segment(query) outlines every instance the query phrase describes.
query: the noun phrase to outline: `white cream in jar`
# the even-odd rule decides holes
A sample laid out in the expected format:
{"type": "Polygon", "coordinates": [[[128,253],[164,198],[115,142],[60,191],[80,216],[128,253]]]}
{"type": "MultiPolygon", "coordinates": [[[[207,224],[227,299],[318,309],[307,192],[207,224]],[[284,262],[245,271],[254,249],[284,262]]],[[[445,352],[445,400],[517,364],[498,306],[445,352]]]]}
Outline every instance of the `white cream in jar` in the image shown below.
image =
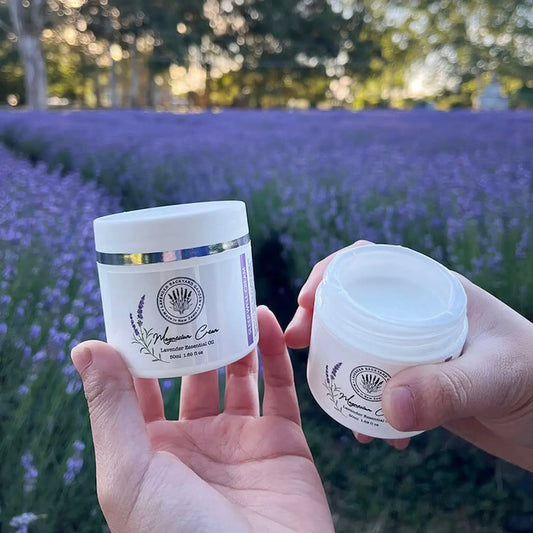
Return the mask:
{"type": "Polygon", "coordinates": [[[323,410],[338,422],[357,432],[379,438],[402,438],[415,435],[421,432],[399,432],[388,423],[383,413],[381,401],[383,390],[387,382],[393,375],[410,366],[448,361],[460,355],[467,335],[466,294],[458,278],[443,266],[429,257],[405,247],[379,244],[351,248],[339,253],[329,265],[316,294],[307,372],[308,383],[313,395],[323,410]]]}
{"type": "Polygon", "coordinates": [[[107,341],[121,352],[132,373],[139,377],[172,377],[198,373],[218,368],[242,358],[257,346],[258,332],[251,249],[245,203],[238,201],[221,201],[177,205],[126,212],[100,217],[94,221],[95,243],[107,341]]]}

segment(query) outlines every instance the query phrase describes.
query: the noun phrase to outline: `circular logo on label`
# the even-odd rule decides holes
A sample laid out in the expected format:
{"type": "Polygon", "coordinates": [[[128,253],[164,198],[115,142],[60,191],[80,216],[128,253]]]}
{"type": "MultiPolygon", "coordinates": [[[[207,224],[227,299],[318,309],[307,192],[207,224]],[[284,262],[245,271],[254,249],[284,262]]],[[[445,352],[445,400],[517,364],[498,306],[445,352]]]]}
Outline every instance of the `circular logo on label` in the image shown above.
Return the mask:
{"type": "Polygon", "coordinates": [[[389,374],[378,368],[371,366],[360,366],[352,369],[350,376],[350,382],[353,389],[359,396],[366,400],[374,402],[381,401],[383,389],[386,383],[390,378],[389,374]]]}
{"type": "Polygon", "coordinates": [[[160,289],[157,296],[157,305],[160,313],[164,319],[174,324],[186,324],[196,319],[204,307],[204,294],[202,289],[198,283],[190,278],[184,277],[172,278],[164,284],[160,289]]]}

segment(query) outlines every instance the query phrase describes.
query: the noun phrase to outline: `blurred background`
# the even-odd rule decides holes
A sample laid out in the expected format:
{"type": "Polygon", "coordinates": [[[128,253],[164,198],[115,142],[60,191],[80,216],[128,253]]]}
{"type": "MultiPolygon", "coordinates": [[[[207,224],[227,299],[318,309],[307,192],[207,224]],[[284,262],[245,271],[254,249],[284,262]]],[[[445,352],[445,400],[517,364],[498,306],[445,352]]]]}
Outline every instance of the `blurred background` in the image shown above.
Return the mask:
{"type": "MultiPolygon", "coordinates": [[[[69,359],[70,348],[86,338],[105,338],[95,263],[92,219],[112,212],[176,203],[228,199],[246,201],[250,226],[258,303],[268,304],[285,327],[295,311],[298,292],[316,261],[360,238],[409,246],[467,276],[531,320],[533,312],[533,0],[410,0],[402,3],[373,0],[206,0],[202,1],[132,0],[0,0],[0,391],[0,532],[107,532],[96,498],[93,451],[82,385],[69,359]]],[[[306,350],[292,352],[304,430],[326,488],[337,531],[432,533],[533,531],[533,482],[530,474],[486,454],[440,428],[414,438],[407,451],[399,452],[381,442],[359,445],[350,432],[323,414],[309,393],[305,376],[306,350]]],[[[160,380],[169,418],[178,412],[180,380],[160,380]]]]}
{"type": "Polygon", "coordinates": [[[15,2],[0,0],[0,102],[9,106],[94,108],[99,107],[145,107],[163,109],[197,109],[215,107],[306,107],[359,109],[371,107],[409,108],[429,105],[444,109],[460,107],[532,107],[532,0],[411,0],[399,3],[379,0],[262,0],[149,1],[137,0],[31,0],[15,2]],[[492,82],[492,92],[483,91],[492,82]]]}

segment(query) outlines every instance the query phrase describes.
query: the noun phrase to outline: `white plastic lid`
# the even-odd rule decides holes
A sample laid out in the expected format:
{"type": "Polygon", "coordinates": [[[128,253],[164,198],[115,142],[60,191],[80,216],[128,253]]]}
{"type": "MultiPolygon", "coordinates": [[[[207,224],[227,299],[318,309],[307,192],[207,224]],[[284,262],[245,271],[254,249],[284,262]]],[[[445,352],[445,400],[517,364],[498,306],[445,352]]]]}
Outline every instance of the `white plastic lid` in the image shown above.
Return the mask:
{"type": "Polygon", "coordinates": [[[95,245],[97,252],[127,254],[162,252],[213,245],[241,238],[249,233],[245,203],[240,201],[215,201],[167,206],[124,212],[101,217],[94,220],[95,245]]]}
{"type": "Polygon", "coordinates": [[[347,344],[357,344],[358,348],[371,353],[387,353],[404,360],[419,360],[438,358],[464,342],[467,333],[466,294],[459,280],[445,267],[436,261],[416,251],[399,246],[375,244],[351,248],[338,254],[328,267],[317,292],[315,310],[328,329],[347,344]]]}

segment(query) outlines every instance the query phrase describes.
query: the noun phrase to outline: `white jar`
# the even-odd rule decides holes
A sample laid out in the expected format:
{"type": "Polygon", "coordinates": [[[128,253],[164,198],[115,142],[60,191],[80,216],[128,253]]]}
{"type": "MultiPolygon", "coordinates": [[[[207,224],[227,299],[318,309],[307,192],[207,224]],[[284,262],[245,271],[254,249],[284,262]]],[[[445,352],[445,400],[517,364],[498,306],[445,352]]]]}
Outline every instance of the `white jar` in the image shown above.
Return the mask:
{"type": "Polygon", "coordinates": [[[94,220],[95,242],[107,341],[122,353],[132,373],[139,377],[172,377],[198,373],[218,368],[242,358],[257,345],[258,333],[251,250],[245,203],[238,201],[222,201],[177,205],[126,212],[102,217],[94,220]]]}
{"type": "Polygon", "coordinates": [[[392,376],[406,367],[428,363],[446,362],[460,355],[467,335],[466,294],[458,278],[442,265],[426,256],[404,247],[389,245],[367,245],[348,249],[338,254],[327,268],[316,294],[307,372],[308,383],[314,397],[324,411],[341,424],[360,433],[377,438],[405,438],[421,432],[398,432],[385,419],[381,403],[382,393],[386,383],[392,376]]]}

